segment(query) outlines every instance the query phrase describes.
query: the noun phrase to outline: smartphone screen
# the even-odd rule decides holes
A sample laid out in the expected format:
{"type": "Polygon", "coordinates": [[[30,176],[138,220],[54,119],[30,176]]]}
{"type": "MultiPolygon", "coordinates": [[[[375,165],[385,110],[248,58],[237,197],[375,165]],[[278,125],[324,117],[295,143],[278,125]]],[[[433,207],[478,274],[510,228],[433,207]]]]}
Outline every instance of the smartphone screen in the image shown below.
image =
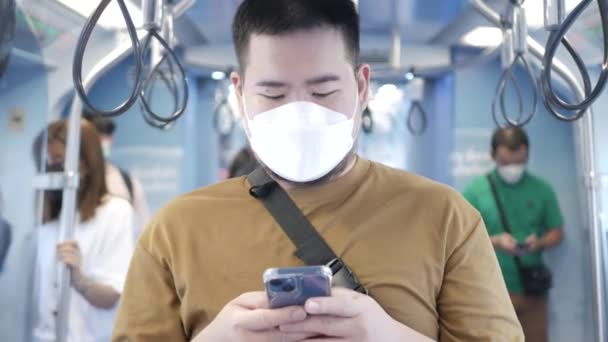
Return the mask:
{"type": "Polygon", "coordinates": [[[331,296],[332,270],[326,266],[305,266],[307,267],[283,268],[275,268],[267,270],[264,274],[263,278],[267,294],[271,308],[278,308],[290,306],[303,306],[309,298],[331,296]]]}

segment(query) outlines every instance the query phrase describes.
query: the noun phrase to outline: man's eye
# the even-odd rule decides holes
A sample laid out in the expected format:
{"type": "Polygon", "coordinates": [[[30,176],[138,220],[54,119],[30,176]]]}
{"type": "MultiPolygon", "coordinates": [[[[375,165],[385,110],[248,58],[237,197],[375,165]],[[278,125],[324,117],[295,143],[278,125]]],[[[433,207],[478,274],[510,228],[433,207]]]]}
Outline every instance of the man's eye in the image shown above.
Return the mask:
{"type": "Polygon", "coordinates": [[[269,96],[271,95],[259,94],[265,98],[272,100],[279,100],[284,99],[285,95],[269,96]]]}
{"type": "Polygon", "coordinates": [[[319,98],[325,98],[333,94],[338,92],[340,90],[336,90],[325,93],[313,93],[313,96],[319,98]]]}

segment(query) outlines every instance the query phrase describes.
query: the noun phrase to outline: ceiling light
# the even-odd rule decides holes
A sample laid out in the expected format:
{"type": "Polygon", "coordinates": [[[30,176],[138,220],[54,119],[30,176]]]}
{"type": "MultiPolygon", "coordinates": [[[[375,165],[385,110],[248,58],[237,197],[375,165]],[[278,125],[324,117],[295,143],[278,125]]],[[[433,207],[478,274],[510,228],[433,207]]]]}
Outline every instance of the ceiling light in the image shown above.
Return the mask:
{"type": "Polygon", "coordinates": [[[380,112],[389,112],[393,110],[395,105],[401,102],[403,98],[403,91],[393,84],[383,84],[378,90],[370,102],[369,106],[373,113],[380,112]]]}
{"type": "Polygon", "coordinates": [[[502,32],[499,28],[482,26],[476,28],[465,34],[461,40],[461,42],[467,45],[478,47],[491,47],[500,45],[502,41],[502,32]]]}
{"type": "MultiPolygon", "coordinates": [[[[102,27],[109,30],[125,29],[126,27],[125,21],[118,5],[116,1],[112,1],[106,8],[103,14],[97,23],[102,27]]],[[[88,18],[97,7],[99,3],[98,1],[82,0],[56,0],[60,3],[81,15],[88,18]]],[[[141,10],[134,4],[128,1],[125,2],[125,3],[133,21],[135,27],[141,27],[143,24],[143,16],[141,10]]]]}
{"type": "Polygon", "coordinates": [[[212,72],[211,77],[212,79],[217,81],[224,80],[226,77],[226,73],[225,73],[221,71],[214,71],[216,72],[212,72]]]}
{"type": "MultiPolygon", "coordinates": [[[[544,27],[544,1],[536,0],[538,1],[526,1],[523,3],[523,7],[526,11],[526,17],[529,27],[533,29],[538,29],[544,27]]],[[[574,9],[581,1],[579,0],[565,0],[565,8],[567,14],[574,9]]]]}

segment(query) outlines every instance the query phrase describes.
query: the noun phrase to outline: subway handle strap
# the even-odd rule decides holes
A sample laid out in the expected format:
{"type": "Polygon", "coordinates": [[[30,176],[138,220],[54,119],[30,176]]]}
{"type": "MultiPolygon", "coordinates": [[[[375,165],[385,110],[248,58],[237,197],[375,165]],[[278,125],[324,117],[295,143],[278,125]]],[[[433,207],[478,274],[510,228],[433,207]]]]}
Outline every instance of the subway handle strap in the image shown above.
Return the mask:
{"type": "Polygon", "coordinates": [[[326,265],[330,267],[333,273],[333,286],[347,288],[367,295],[368,291],[359,281],[355,275],[342,259],[338,257],[314,227],[289,196],[286,191],[261,168],[256,168],[247,178],[251,187],[249,191],[251,196],[262,202],[265,207],[296,247],[295,255],[309,266],[326,265]]]}

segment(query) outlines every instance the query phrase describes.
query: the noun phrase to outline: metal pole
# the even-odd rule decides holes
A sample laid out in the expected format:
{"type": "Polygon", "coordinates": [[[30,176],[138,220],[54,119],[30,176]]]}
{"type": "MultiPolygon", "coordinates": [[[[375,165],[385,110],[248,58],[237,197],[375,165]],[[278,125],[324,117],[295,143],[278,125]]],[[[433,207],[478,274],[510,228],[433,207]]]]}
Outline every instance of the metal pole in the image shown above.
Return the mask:
{"type": "MultiPolygon", "coordinates": [[[[60,218],[59,241],[65,241],[73,239],[76,220],[77,198],[78,183],[79,177],[78,171],[80,144],[81,124],[83,105],[79,97],[75,95],[68,122],[67,142],[64,167],[66,183],[63,192],[63,200],[60,218]]],[[[61,262],[58,268],[57,277],[60,293],[59,305],[57,309],[56,334],[58,342],[68,342],[68,329],[70,294],[71,285],[69,269],[61,262]]],[[[88,92],[98,78],[123,58],[130,53],[131,43],[127,42],[120,45],[97,63],[84,81],[85,88],[88,92]]],[[[146,34],[143,32],[141,38],[146,34]]]]}
{"type": "MultiPolygon", "coordinates": [[[[605,282],[604,277],[603,240],[602,230],[597,216],[599,205],[597,190],[595,152],[595,146],[593,138],[593,112],[590,108],[586,113],[576,124],[577,133],[575,139],[578,155],[582,164],[579,171],[582,175],[585,193],[580,195],[586,204],[588,219],[592,267],[594,324],[596,329],[596,341],[606,341],[606,304],[603,286],[605,282]]],[[[575,93],[579,101],[584,98],[584,90],[576,78],[563,63],[556,61],[553,67],[554,71],[564,80],[575,93]]],[[[471,0],[471,4],[487,19],[495,25],[501,27],[501,16],[494,11],[481,0],[471,0]]],[[[529,36],[527,40],[529,51],[533,56],[542,62],[545,51],[544,47],[529,36]]]]}
{"type": "MultiPolygon", "coordinates": [[[[592,291],[594,320],[596,337],[596,341],[606,341],[606,301],[604,289],[605,280],[603,234],[598,215],[599,209],[599,201],[597,191],[595,149],[593,126],[593,112],[591,107],[584,116],[576,122],[575,143],[579,158],[579,171],[581,176],[582,190],[579,196],[586,205],[587,215],[587,224],[589,228],[590,248],[592,267],[592,280],[593,286],[592,291]]],[[[576,78],[562,62],[554,64],[554,70],[565,80],[575,93],[578,100],[582,100],[584,96],[584,90],[576,78]]],[[[544,48],[531,38],[527,38],[531,54],[542,60],[544,53],[544,48]]]]}
{"type": "Polygon", "coordinates": [[[173,6],[173,14],[174,18],[176,18],[180,17],[195,4],[196,0],[183,0],[173,6]]]}
{"type": "MultiPolygon", "coordinates": [[[[163,0],[143,0],[142,3],[143,16],[144,16],[143,22],[144,28],[148,31],[162,31],[163,27],[164,9],[163,0]]],[[[150,64],[152,69],[160,63],[163,56],[162,46],[157,40],[153,40],[150,44],[150,64]]]]}

